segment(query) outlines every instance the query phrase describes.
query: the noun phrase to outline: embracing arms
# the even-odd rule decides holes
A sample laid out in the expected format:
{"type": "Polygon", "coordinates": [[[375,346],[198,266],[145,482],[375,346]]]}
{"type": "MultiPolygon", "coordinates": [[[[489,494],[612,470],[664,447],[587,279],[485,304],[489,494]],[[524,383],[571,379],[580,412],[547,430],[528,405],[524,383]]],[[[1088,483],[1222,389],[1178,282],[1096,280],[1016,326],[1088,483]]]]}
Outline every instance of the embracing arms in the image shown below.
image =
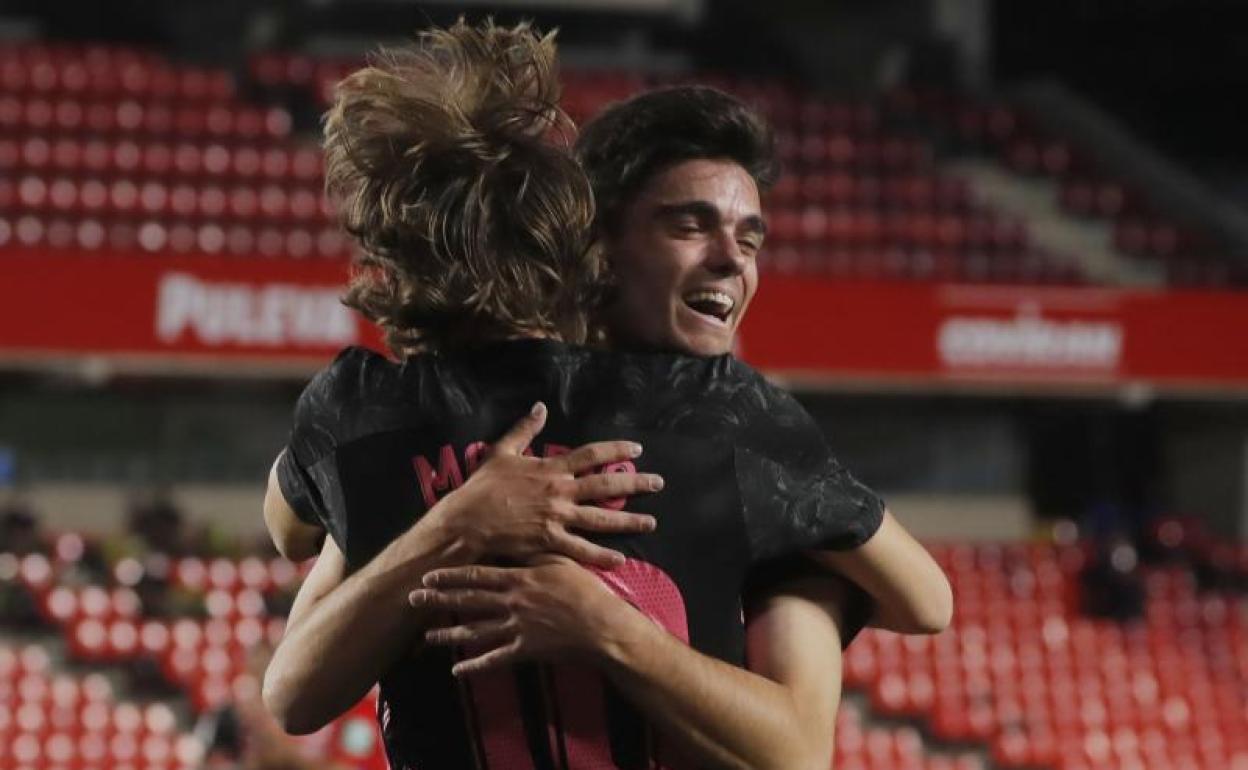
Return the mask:
{"type": "Polygon", "coordinates": [[[613,567],[623,556],[594,544],[572,531],[643,532],[654,528],[652,517],[579,504],[584,500],[598,500],[657,491],[663,480],[652,474],[595,473],[577,478],[576,474],[619,459],[636,456],[638,448],[630,442],[599,442],[558,457],[539,459],[520,455],[542,426],[545,412],[538,408],[496,444],[490,457],[462,488],[445,498],[362,568],[350,574],[340,548],[327,537],[321,556],[298,595],[285,634],[266,673],[263,691],[265,704],[288,732],[303,733],[316,730],[350,707],[372,687],[384,671],[417,642],[422,619],[406,604],[407,593],[431,569],[483,560],[499,554],[519,558],[558,552],[587,563],[613,567]]]}
{"type": "Polygon", "coordinates": [[[953,593],[947,577],[928,551],[908,533],[889,511],[885,510],[880,527],[868,541],[855,549],[842,551],[814,551],[809,554],[815,561],[844,576],[867,592],[874,601],[874,610],[870,624],[875,627],[907,634],[934,634],[944,630],[950,623],[953,611],[953,593]]]}
{"type": "Polygon", "coordinates": [[[431,644],[454,645],[469,643],[490,648],[479,656],[455,665],[456,675],[463,676],[526,659],[581,662],[601,669],[668,739],[700,766],[736,770],[825,770],[831,761],[832,731],[840,685],[839,582],[822,576],[793,592],[777,590],[760,603],[749,626],[748,647],[751,672],[697,652],[607,588],[601,579],[567,559],[548,559],[536,567],[512,568],[472,566],[435,571],[424,578],[426,587],[412,592],[411,602],[420,609],[468,613],[486,620],[431,631],[425,636],[431,644]]]}
{"type": "Polygon", "coordinates": [[[431,568],[470,561],[473,556],[438,523],[422,521],[401,536],[366,566],[348,577],[345,559],[333,540],[327,537],[321,555],[299,593],[285,633],[264,675],[263,702],[287,733],[303,734],[315,731],[352,706],[373,686],[385,669],[410,648],[418,620],[404,605],[403,597],[407,588],[431,568]]]}

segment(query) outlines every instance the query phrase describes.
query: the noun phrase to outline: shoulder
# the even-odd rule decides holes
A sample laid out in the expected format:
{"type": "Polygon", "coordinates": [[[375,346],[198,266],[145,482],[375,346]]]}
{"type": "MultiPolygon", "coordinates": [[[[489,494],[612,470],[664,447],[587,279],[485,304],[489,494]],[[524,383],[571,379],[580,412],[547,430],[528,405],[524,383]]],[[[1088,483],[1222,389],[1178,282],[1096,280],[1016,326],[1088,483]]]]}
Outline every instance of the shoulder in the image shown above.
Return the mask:
{"type": "Polygon", "coordinates": [[[746,364],[729,356],[722,363],[724,379],[733,384],[733,407],[748,430],[744,431],[742,437],[747,448],[782,463],[810,463],[826,451],[826,443],[821,429],[802,404],[789,392],[746,364]]]}
{"type": "Polygon", "coordinates": [[[295,408],[295,430],[335,436],[339,427],[360,404],[374,399],[396,379],[399,366],[377,352],[357,346],[342,349],[330,364],[315,374],[301,393],[295,408]]]}
{"type": "Polygon", "coordinates": [[[339,398],[353,396],[377,386],[396,373],[399,365],[377,352],[360,346],[351,346],[340,351],[333,361],[313,377],[304,393],[325,398],[339,398]]]}
{"type": "Polygon", "coordinates": [[[682,433],[711,436],[735,443],[781,462],[790,462],[795,455],[806,457],[822,442],[822,433],[806,411],[791,394],[768,380],[758,371],[730,355],[699,357],[670,353],[642,352],[594,352],[591,370],[598,374],[593,379],[600,384],[610,382],[623,390],[627,400],[635,401],[648,422],[657,428],[682,433]]]}

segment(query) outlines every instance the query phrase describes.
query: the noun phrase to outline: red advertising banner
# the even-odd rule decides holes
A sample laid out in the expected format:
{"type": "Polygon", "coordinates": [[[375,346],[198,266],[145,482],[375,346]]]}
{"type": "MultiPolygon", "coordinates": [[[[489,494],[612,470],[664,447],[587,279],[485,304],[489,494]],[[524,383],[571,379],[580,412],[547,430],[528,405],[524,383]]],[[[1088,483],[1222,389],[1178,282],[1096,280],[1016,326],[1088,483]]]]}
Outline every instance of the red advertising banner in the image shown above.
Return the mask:
{"type": "Polygon", "coordinates": [[[0,259],[0,358],[10,360],[88,355],[167,363],[226,360],[244,364],[317,367],[346,344],[379,345],[379,336],[374,326],[338,302],[346,277],[346,264],[338,261],[256,260],[154,257],[150,255],[97,255],[30,253],[0,259]]]}
{"type": "Polygon", "coordinates": [[[764,279],[742,333],[741,356],[761,369],[800,377],[887,380],[1074,385],[1117,385],[1137,383],[1166,387],[1248,391],[1248,292],[1122,290],[1106,288],[877,283],[860,284],[773,276],[764,279]]]}
{"type": "MultiPolygon", "coordinates": [[[[858,283],[765,275],[742,333],[740,355],[761,369],[831,386],[856,382],[1110,385],[1137,383],[1162,387],[1248,391],[1248,292],[1174,291],[906,283],[858,283]]],[[[227,373],[270,367],[310,371],[348,344],[380,345],[376,329],[338,302],[347,270],[342,262],[151,257],[147,255],[84,256],[79,254],[31,253],[0,258],[0,363],[88,356],[155,367],[225,364],[227,373]]]]}

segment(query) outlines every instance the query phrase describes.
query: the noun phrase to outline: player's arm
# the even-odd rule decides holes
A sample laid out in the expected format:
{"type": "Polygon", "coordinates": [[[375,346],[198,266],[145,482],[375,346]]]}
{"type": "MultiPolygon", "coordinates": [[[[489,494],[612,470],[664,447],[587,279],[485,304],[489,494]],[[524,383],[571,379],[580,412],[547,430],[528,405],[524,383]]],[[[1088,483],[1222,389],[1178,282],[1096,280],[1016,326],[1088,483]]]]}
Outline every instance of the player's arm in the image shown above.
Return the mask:
{"type": "Polygon", "coordinates": [[[805,742],[803,754],[810,759],[810,766],[824,770],[832,765],[836,717],[842,690],[842,651],[844,644],[846,593],[840,582],[817,577],[797,579],[769,589],[755,601],[747,617],[747,663],[750,670],[783,686],[788,690],[797,723],[805,742]]]}
{"type": "Polygon", "coordinates": [[[344,557],[334,540],[327,538],[321,556],[298,595],[286,631],[265,676],[263,701],[288,732],[313,732],[355,704],[397,658],[412,646],[424,619],[413,614],[406,604],[407,593],[431,569],[498,556],[520,559],[553,552],[607,567],[620,563],[622,555],[585,540],[576,530],[609,533],[635,533],[653,530],[653,518],[580,503],[657,491],[663,480],[654,474],[596,473],[576,477],[603,464],[636,455],[638,448],[630,442],[597,442],[553,458],[528,458],[521,454],[544,425],[545,409],[536,409],[497,442],[491,455],[462,487],[446,497],[362,568],[348,576],[344,557]]]}
{"type": "Polygon", "coordinates": [[[326,539],[321,555],[298,594],[286,630],[265,673],[262,695],[265,705],[284,730],[293,734],[306,734],[321,728],[359,701],[393,662],[410,646],[421,619],[405,609],[403,601],[407,588],[431,568],[468,561],[473,555],[437,521],[426,516],[361,569],[348,576],[344,557],[331,537],[326,539]]]}
{"type": "MultiPolygon", "coordinates": [[[[826,770],[830,761],[829,721],[838,695],[840,638],[833,615],[808,601],[780,595],[768,602],[751,629],[751,659],[779,681],[731,665],[695,651],[605,587],[602,581],[581,567],[564,559],[520,569],[473,566],[432,572],[410,599],[420,611],[449,611],[488,617],[467,624],[432,630],[425,637],[433,645],[483,645],[488,649],[477,657],[455,665],[459,677],[529,658],[551,661],[578,659],[602,669],[634,704],[699,766],[764,770],[826,770]]],[[[815,583],[821,600],[834,590],[834,582],[821,579],[815,583]]]]}
{"type": "Polygon", "coordinates": [[[865,543],[853,549],[838,551],[828,549],[810,553],[815,560],[851,580],[868,593],[874,601],[874,610],[870,620],[872,626],[907,634],[935,634],[948,627],[953,614],[953,594],[948,578],[929,552],[907,532],[889,511],[885,510],[879,528],[865,543]]]}
{"type": "Polygon", "coordinates": [[[897,522],[878,495],[855,478],[832,453],[818,425],[790,394],[762,382],[758,389],[768,407],[751,436],[751,447],[738,454],[752,548],[759,560],[814,547],[815,560],[855,582],[871,597],[874,613],[870,624],[901,633],[937,633],[949,625],[954,601],[948,579],[930,554],[897,522]]]}
{"type": "Polygon", "coordinates": [[[831,766],[836,712],[841,690],[840,594],[836,582],[819,579],[781,588],[759,602],[747,626],[747,671],[697,652],[651,623],[638,629],[609,651],[608,675],[660,730],[683,747],[699,766],[762,769],[824,770],[831,766]]]}
{"type": "Polygon", "coordinates": [[[288,502],[282,493],[278,479],[278,466],[282,459],[280,454],[272,465],[269,475],[263,505],[263,516],[266,528],[272,541],[280,554],[293,561],[303,561],[317,555],[326,532],[322,527],[303,521],[288,502]]]}

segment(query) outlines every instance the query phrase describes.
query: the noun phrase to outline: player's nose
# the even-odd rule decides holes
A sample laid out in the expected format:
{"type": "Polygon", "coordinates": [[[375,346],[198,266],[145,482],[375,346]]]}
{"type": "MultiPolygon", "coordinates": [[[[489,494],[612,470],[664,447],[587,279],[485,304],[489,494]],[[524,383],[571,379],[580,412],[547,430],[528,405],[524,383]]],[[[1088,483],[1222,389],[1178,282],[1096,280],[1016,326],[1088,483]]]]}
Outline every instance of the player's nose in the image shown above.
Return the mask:
{"type": "Polygon", "coordinates": [[[709,244],[704,262],[705,266],[714,273],[725,275],[734,275],[742,273],[745,268],[747,258],[733,233],[720,232],[709,244]]]}

